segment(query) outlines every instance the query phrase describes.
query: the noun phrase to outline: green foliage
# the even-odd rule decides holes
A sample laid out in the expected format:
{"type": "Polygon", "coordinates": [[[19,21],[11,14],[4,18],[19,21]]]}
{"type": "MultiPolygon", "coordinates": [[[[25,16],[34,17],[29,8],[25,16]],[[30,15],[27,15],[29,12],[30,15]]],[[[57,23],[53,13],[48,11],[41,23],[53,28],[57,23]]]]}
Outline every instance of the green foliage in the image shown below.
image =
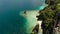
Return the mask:
{"type": "Polygon", "coordinates": [[[41,12],[40,11],[40,15],[43,15],[41,16],[43,21],[44,21],[44,26],[48,27],[48,26],[52,21],[54,16],[54,12],[51,8],[50,10],[50,7],[48,7],[45,9],[41,12]]]}
{"type": "MultiPolygon", "coordinates": [[[[41,12],[39,12],[44,24],[44,26],[48,27],[49,24],[52,23],[52,22],[54,18],[54,17],[56,10],[60,15],[60,0],[56,0],[53,2],[55,3],[51,5],[44,8],[41,12]]],[[[49,1],[51,4],[50,0],[46,0],[46,4],[48,4],[49,5],[49,1]]]]}
{"type": "Polygon", "coordinates": [[[59,12],[60,10],[60,2],[59,4],[57,4],[56,8],[59,12]]]}

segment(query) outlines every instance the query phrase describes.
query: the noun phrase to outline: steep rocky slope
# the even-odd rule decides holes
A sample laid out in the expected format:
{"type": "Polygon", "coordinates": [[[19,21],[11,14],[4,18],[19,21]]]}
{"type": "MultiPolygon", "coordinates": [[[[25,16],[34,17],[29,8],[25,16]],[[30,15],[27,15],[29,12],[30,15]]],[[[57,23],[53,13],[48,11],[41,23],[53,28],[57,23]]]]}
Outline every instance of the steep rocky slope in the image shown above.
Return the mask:
{"type": "Polygon", "coordinates": [[[58,32],[56,30],[58,29],[54,29],[58,27],[57,25],[59,24],[59,26],[60,26],[59,22],[60,24],[60,0],[46,0],[45,3],[49,6],[46,6],[43,10],[39,11],[39,14],[41,15],[37,16],[38,20],[42,20],[43,21],[42,24],[43,34],[55,34],[53,33],[57,34],[59,34],[54,32],[58,32]]]}

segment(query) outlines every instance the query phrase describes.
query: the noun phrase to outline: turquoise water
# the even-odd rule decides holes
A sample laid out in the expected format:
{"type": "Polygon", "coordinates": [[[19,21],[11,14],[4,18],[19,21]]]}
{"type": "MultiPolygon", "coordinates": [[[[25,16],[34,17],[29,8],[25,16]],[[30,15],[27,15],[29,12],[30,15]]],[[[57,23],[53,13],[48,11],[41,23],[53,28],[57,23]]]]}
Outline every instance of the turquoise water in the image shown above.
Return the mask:
{"type": "Polygon", "coordinates": [[[26,21],[27,20],[23,17],[19,15],[20,11],[27,10],[38,10],[37,7],[43,5],[41,4],[45,2],[41,0],[0,0],[0,34],[26,34],[26,29],[24,25],[25,25],[26,21]],[[32,3],[33,3],[33,4],[32,5],[32,3]]]}

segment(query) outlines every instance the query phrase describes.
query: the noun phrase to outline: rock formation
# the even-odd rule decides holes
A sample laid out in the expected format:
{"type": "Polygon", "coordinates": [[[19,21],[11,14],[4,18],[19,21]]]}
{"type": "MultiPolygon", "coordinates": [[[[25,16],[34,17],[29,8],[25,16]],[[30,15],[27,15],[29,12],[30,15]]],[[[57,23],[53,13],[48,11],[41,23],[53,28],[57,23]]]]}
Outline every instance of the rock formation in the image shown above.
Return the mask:
{"type": "Polygon", "coordinates": [[[39,28],[39,24],[37,24],[32,31],[32,33],[30,34],[38,34],[39,28]]]}
{"type": "Polygon", "coordinates": [[[60,30],[59,27],[60,29],[60,0],[46,0],[45,3],[49,5],[47,6],[42,10],[40,11],[39,12],[40,15],[36,17],[39,18],[36,20],[42,20],[43,21],[41,27],[42,25],[43,33],[44,34],[59,34],[60,30]]]}

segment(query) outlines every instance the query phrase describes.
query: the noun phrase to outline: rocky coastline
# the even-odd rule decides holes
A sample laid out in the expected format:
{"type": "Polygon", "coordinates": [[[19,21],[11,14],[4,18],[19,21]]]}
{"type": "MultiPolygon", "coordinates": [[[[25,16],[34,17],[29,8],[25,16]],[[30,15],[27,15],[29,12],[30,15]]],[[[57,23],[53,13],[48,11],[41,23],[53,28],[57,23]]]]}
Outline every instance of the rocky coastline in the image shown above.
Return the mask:
{"type": "Polygon", "coordinates": [[[43,34],[59,34],[60,32],[60,0],[45,0],[45,3],[49,6],[46,6],[43,10],[39,11],[39,14],[41,15],[37,16],[38,19],[36,20],[42,20],[43,21],[41,26],[43,30],[43,34]]]}

